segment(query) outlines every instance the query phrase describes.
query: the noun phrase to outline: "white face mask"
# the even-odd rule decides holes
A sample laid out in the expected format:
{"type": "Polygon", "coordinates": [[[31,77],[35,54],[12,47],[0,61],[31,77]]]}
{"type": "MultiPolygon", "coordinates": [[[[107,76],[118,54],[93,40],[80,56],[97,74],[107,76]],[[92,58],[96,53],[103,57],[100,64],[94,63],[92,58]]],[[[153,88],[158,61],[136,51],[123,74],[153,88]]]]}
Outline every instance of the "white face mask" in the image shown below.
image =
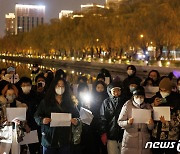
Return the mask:
{"type": "Polygon", "coordinates": [[[135,104],[136,102],[139,106],[140,105],[144,102],[144,98],[136,98],[134,97],[135,104]]]}
{"type": "Polygon", "coordinates": [[[23,86],[25,87],[21,87],[24,94],[29,94],[31,90],[31,86],[23,86]]]}
{"type": "Polygon", "coordinates": [[[170,95],[168,92],[160,92],[160,93],[162,97],[163,98],[164,98],[170,95]]]}
{"type": "Polygon", "coordinates": [[[137,88],[133,86],[132,86],[129,87],[131,93],[137,88]]]}
{"type": "Polygon", "coordinates": [[[133,70],[127,70],[127,73],[130,77],[133,73],[133,70]]]}
{"type": "Polygon", "coordinates": [[[55,90],[56,94],[61,95],[65,92],[65,88],[63,87],[59,87],[55,88],[55,90]]]}

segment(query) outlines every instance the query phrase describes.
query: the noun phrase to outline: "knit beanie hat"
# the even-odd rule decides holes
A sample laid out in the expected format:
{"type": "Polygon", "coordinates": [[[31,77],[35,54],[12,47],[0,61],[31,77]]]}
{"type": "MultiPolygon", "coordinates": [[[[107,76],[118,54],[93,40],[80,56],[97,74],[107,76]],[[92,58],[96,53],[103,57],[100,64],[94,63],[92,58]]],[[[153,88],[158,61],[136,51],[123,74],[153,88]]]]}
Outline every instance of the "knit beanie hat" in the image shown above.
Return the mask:
{"type": "Polygon", "coordinates": [[[172,83],[170,79],[166,77],[164,78],[160,81],[159,87],[160,89],[163,88],[163,89],[171,91],[172,89],[172,83]]]}

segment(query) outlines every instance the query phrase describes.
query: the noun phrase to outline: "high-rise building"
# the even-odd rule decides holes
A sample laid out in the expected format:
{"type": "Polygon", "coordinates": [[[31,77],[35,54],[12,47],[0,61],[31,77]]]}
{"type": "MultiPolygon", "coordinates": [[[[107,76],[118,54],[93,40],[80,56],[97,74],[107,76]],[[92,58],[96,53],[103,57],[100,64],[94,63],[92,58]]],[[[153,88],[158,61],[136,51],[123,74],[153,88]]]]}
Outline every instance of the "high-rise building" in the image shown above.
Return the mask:
{"type": "Polygon", "coordinates": [[[27,32],[31,31],[31,29],[36,27],[44,23],[45,11],[45,6],[35,5],[30,5],[16,4],[15,9],[15,14],[16,18],[15,23],[15,34],[18,34],[20,32],[27,32]]]}
{"type": "Polygon", "coordinates": [[[15,14],[13,13],[8,13],[10,14],[6,14],[5,17],[6,31],[6,35],[14,35],[15,33],[15,14]]]}
{"type": "Polygon", "coordinates": [[[72,10],[61,10],[61,12],[59,14],[59,19],[61,19],[63,17],[68,17],[72,16],[73,12],[72,10]]]}
{"type": "Polygon", "coordinates": [[[104,9],[105,7],[106,6],[95,4],[87,4],[85,5],[81,5],[81,11],[86,12],[91,11],[95,11],[99,9],[104,9]]]}

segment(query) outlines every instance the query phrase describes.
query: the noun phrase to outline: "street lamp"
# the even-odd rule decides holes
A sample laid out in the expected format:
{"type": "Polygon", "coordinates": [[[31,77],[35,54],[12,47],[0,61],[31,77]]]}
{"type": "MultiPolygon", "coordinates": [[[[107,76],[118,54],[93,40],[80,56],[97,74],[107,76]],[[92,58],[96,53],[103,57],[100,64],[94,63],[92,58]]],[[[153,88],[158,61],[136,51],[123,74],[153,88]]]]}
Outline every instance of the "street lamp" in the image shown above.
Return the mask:
{"type": "Polygon", "coordinates": [[[140,37],[143,38],[144,36],[145,35],[141,34],[140,37]]]}

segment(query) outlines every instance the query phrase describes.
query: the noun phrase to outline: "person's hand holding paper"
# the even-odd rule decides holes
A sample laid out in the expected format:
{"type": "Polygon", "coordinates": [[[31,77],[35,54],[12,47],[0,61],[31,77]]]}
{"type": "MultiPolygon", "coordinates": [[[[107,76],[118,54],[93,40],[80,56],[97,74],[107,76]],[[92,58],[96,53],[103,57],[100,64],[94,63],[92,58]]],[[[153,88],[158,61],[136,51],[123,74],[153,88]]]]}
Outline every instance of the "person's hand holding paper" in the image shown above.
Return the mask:
{"type": "Polygon", "coordinates": [[[14,108],[6,108],[7,115],[7,119],[9,122],[13,121],[17,121],[18,120],[22,121],[26,120],[26,108],[22,107],[23,108],[18,107],[20,108],[15,107],[17,108],[12,107],[14,108]]]}
{"type": "Polygon", "coordinates": [[[153,114],[154,120],[158,121],[162,120],[160,121],[167,120],[165,121],[170,121],[170,107],[166,106],[161,106],[163,107],[153,107],[153,114]]]}

